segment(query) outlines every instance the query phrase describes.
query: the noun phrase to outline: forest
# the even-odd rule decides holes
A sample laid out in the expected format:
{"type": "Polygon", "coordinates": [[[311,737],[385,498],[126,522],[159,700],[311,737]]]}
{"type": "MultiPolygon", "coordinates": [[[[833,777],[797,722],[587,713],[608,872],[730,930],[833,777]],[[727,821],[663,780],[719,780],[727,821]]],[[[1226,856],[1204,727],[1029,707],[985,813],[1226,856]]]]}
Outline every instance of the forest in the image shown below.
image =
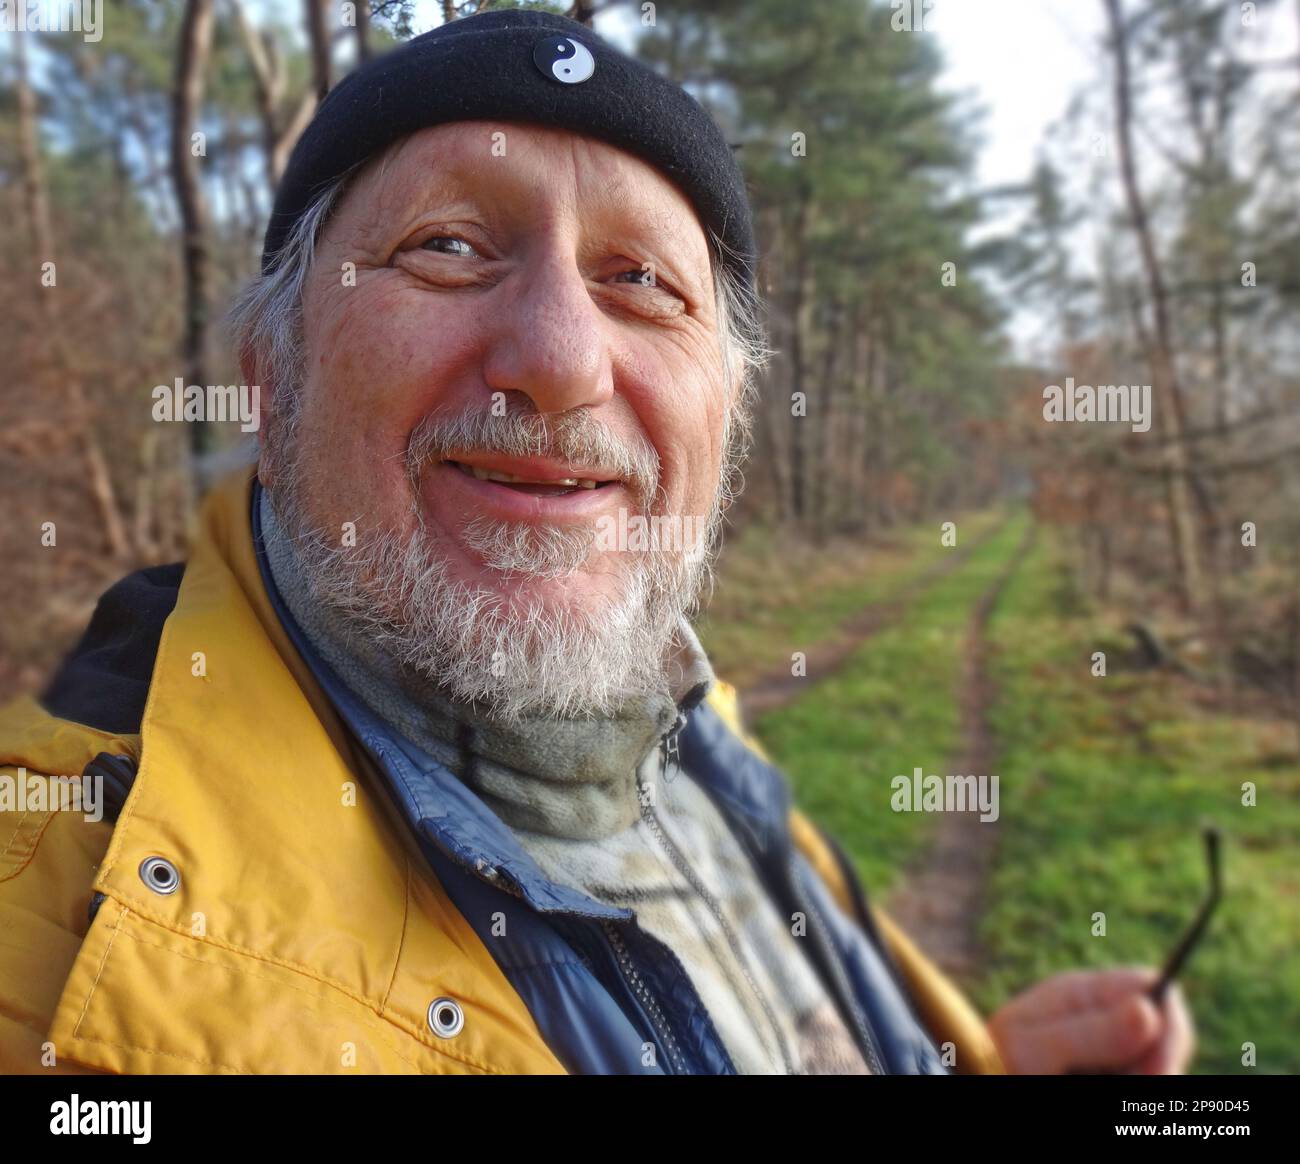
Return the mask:
{"type": "MultiPolygon", "coordinates": [[[[1192,912],[1205,883],[1197,830],[1209,819],[1226,829],[1232,905],[1187,974],[1207,1071],[1300,1071],[1300,865],[1300,52],[1278,32],[1300,23],[1292,0],[1043,0],[1097,14],[1092,73],[1072,77],[1069,107],[1041,139],[1023,142],[1023,180],[990,187],[978,177],[986,130],[977,97],[947,87],[942,43],[925,28],[931,5],[880,0],[703,0],[683,6],[593,1],[528,5],[573,15],[689,88],[724,130],[745,172],[758,235],[769,357],[758,385],[751,446],[700,632],[719,673],[739,688],[755,738],[789,772],[801,804],[841,837],[871,889],[980,1002],[992,1007],[1036,974],[1070,965],[1160,960],[1192,912]],[[892,780],[915,772],[999,774],[1002,810],[996,824],[887,811],[892,780]]],[[[241,382],[222,319],[237,289],[256,273],[273,193],[296,139],[325,95],[352,67],[431,26],[504,4],[402,0],[105,0],[94,37],[68,31],[0,36],[0,278],[0,471],[7,584],[0,593],[0,696],[35,693],[84,628],[99,594],[133,568],[183,559],[198,502],[210,484],[250,456],[244,400],[231,396],[227,423],[185,423],[183,389],[241,382]]]]}

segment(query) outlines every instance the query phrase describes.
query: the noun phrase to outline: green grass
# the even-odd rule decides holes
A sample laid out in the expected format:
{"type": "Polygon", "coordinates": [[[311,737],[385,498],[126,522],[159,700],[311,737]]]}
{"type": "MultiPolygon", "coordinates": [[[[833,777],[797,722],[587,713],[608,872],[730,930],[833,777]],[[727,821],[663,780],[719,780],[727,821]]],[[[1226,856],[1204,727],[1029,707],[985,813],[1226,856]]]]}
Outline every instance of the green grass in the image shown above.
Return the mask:
{"type": "MultiPolygon", "coordinates": [[[[768,526],[751,525],[723,551],[715,595],[696,627],[719,676],[741,687],[756,676],[788,663],[792,653],[833,637],[843,623],[869,605],[889,601],[907,590],[929,569],[954,551],[940,544],[938,521],[892,534],[889,539],[870,543],[841,541],[819,550],[782,544],[780,535],[768,526]]],[[[963,516],[957,520],[959,546],[969,546],[994,527],[1002,515],[994,511],[963,516]]]]}
{"type": "Polygon", "coordinates": [[[1117,673],[1112,652],[1106,678],[1091,676],[1090,656],[1108,634],[1103,623],[1076,610],[1062,584],[1061,561],[1047,539],[1016,576],[990,626],[999,694],[993,718],[1000,749],[1002,843],[981,933],[992,960],[974,995],[987,1009],[1042,975],[1070,967],[1161,962],[1195,911],[1207,883],[1198,827],[1211,819],[1226,832],[1226,897],[1207,937],[1184,974],[1184,991],[1196,1018],[1200,1048],[1195,1070],[1208,1073],[1243,1073],[1241,1044],[1256,1044],[1259,1071],[1294,1073],[1300,1069],[1300,875],[1295,858],[1300,831],[1300,770],[1286,754],[1288,740],[1280,725],[1206,714],[1193,708],[1181,683],[1159,675],[1117,673]],[[1241,782],[1257,783],[1259,807],[1241,806],[1241,782]],[[1107,936],[1091,937],[1093,912],[1106,913],[1107,936]]]}
{"type": "Polygon", "coordinates": [[[834,677],[812,687],[799,701],[758,719],[754,731],[790,779],[800,807],[834,834],[857,864],[869,888],[877,893],[887,888],[928,835],[934,819],[924,814],[896,813],[890,810],[891,780],[920,766],[928,774],[946,775],[959,742],[958,680],[968,621],[977,599],[995,580],[1023,534],[1027,518],[1020,514],[1003,526],[952,573],[918,595],[902,621],[870,638],[834,677]]]}

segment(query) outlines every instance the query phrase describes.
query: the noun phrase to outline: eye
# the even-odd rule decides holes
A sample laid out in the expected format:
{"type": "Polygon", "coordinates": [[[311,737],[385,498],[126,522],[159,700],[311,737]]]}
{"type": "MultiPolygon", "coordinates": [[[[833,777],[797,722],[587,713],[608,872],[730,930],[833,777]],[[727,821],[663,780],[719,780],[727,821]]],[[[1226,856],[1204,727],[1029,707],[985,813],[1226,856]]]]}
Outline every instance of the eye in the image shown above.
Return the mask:
{"type": "Polygon", "coordinates": [[[430,250],[439,253],[467,256],[471,256],[477,253],[471,245],[464,240],[455,236],[433,236],[421,244],[419,249],[430,250]]]}
{"type": "Polygon", "coordinates": [[[656,288],[675,295],[675,291],[659,277],[653,268],[643,268],[639,266],[616,274],[612,277],[612,281],[633,284],[640,284],[648,288],[656,288]]]}

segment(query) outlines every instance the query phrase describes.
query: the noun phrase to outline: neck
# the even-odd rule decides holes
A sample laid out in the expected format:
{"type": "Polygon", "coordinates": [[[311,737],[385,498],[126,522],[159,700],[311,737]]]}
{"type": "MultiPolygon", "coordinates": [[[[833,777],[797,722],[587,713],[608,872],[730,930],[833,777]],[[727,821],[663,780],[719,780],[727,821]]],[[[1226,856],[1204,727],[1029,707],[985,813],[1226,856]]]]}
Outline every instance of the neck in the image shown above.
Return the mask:
{"type": "Polygon", "coordinates": [[[627,698],[612,714],[594,717],[527,716],[506,721],[493,716],[491,709],[450,699],[432,680],[396,663],[374,639],[355,634],[344,616],[315,602],[308,577],[265,492],[258,490],[262,538],[275,587],[308,641],[353,693],[411,743],[432,755],[468,784],[512,828],[585,839],[609,836],[631,825],[640,814],[638,773],[657,762],[660,744],[707,691],[713,680],[711,667],[688,621],[682,618],[657,662],[665,676],[662,690],[627,698]]]}

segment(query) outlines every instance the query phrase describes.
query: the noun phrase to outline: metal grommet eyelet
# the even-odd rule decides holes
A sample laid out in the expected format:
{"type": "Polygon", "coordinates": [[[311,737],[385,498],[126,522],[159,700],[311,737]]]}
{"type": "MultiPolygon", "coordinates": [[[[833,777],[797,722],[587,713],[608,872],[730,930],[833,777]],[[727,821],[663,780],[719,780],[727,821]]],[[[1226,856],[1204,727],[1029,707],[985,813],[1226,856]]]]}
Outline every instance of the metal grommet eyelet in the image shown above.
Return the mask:
{"type": "Polygon", "coordinates": [[[139,868],[139,875],[147,887],[154,892],[161,895],[173,894],[180,886],[180,874],[176,867],[169,861],[161,857],[154,856],[144,859],[139,868]]]}
{"type": "Polygon", "coordinates": [[[426,1018],[431,1031],[440,1038],[451,1038],[460,1033],[464,1024],[463,1010],[455,1000],[445,997],[435,999],[429,1006],[426,1018]]]}

